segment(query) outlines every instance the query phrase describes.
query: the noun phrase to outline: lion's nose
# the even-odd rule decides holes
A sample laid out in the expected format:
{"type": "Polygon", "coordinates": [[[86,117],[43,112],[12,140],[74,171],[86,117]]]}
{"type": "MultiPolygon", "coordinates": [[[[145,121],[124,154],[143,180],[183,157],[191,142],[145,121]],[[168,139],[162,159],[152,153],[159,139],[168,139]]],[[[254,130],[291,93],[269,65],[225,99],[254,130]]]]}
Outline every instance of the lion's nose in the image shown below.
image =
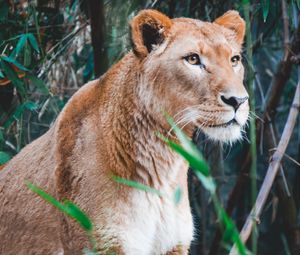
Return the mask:
{"type": "Polygon", "coordinates": [[[233,107],[236,112],[237,110],[241,104],[243,104],[247,99],[248,101],[248,96],[240,98],[241,97],[234,97],[234,96],[227,98],[226,97],[222,95],[221,98],[221,99],[224,103],[233,107]]]}

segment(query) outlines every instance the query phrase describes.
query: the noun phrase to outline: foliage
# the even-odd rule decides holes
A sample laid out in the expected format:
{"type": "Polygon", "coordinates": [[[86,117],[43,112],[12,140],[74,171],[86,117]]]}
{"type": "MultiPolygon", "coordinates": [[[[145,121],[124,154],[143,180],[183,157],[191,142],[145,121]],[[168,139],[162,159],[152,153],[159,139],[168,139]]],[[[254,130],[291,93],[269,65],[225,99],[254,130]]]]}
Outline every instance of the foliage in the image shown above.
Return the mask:
{"type": "Polygon", "coordinates": [[[91,251],[85,250],[85,254],[95,254],[96,249],[95,242],[94,238],[92,234],[93,226],[91,221],[87,215],[76,205],[70,201],[66,200],[62,203],[57,200],[49,194],[40,188],[27,181],[26,184],[29,189],[38,195],[42,198],[47,202],[52,205],[65,214],[70,217],[77,221],[80,225],[86,232],[89,238],[91,245],[92,246],[94,251],[91,251]]]}

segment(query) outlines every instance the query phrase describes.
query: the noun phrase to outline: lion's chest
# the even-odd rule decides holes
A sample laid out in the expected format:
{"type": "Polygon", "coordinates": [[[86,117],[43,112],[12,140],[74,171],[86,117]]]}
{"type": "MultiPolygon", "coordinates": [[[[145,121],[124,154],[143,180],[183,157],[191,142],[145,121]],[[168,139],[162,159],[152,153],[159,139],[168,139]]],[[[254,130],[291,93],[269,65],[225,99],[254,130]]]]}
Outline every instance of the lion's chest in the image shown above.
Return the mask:
{"type": "Polygon", "coordinates": [[[143,194],[138,194],[137,199],[139,196],[139,207],[136,208],[135,216],[130,219],[129,227],[124,236],[125,240],[124,245],[126,254],[133,255],[141,254],[152,255],[164,254],[179,245],[189,245],[192,238],[193,229],[191,216],[189,210],[179,209],[174,203],[174,201],[170,201],[158,202],[156,198],[152,197],[152,199],[149,197],[154,195],[148,194],[148,198],[143,194]]]}
{"type": "Polygon", "coordinates": [[[164,254],[179,245],[184,245],[189,246],[192,239],[193,229],[192,217],[190,211],[189,204],[187,201],[187,194],[182,199],[179,204],[176,204],[174,200],[174,190],[169,187],[164,187],[162,191],[164,195],[161,197],[155,194],[147,193],[143,191],[135,191],[133,198],[133,208],[131,208],[130,215],[127,219],[128,220],[127,228],[123,236],[125,251],[126,254],[133,255],[141,254],[148,255],[155,255],[164,254]]]}

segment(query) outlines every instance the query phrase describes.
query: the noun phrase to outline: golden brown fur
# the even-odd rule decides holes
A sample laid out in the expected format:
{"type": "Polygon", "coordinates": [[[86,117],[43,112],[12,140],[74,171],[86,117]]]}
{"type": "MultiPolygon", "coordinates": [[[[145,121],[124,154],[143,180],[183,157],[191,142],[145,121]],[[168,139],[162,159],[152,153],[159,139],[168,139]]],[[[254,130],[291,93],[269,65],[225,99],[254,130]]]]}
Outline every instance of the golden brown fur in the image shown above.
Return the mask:
{"type": "MultiPolygon", "coordinates": [[[[83,248],[88,246],[87,238],[77,224],[49,205],[26,188],[23,181],[28,180],[44,189],[52,195],[60,199],[65,198],[72,200],[89,215],[95,226],[95,235],[101,252],[115,251],[119,254],[187,254],[192,235],[192,222],[187,191],[187,165],[156,136],[155,131],[167,135],[170,128],[162,113],[164,111],[171,115],[186,132],[191,136],[196,124],[208,132],[220,129],[209,126],[223,124],[223,116],[233,111],[219,100],[219,93],[232,93],[238,97],[246,94],[242,84],[243,76],[243,68],[241,63],[237,72],[231,65],[230,58],[235,54],[239,54],[244,34],[244,23],[237,12],[232,11],[217,19],[215,23],[209,23],[183,18],[172,20],[157,11],[145,10],[135,17],[131,24],[131,31],[134,51],[130,52],[99,79],[86,84],[72,97],[52,127],[46,134],[27,146],[5,166],[0,175],[0,254],[81,254],[83,248]],[[112,181],[112,174],[128,179],[137,181],[163,191],[171,196],[178,186],[183,190],[183,197],[178,206],[174,206],[167,198],[145,193],[112,181]],[[197,52],[206,61],[206,71],[199,76],[194,66],[189,66],[183,58],[187,53],[197,52]],[[197,116],[187,116],[188,107],[193,107],[197,116]],[[145,234],[145,244],[138,238],[145,234]],[[144,246],[144,251],[140,252],[138,245],[144,246]],[[177,219],[182,225],[175,226],[177,219]],[[168,222],[173,216],[175,221],[168,222]]],[[[236,129],[244,125],[248,115],[247,103],[244,103],[242,123],[236,129]]],[[[226,139],[232,140],[230,132],[232,126],[228,125],[226,139]]]]}

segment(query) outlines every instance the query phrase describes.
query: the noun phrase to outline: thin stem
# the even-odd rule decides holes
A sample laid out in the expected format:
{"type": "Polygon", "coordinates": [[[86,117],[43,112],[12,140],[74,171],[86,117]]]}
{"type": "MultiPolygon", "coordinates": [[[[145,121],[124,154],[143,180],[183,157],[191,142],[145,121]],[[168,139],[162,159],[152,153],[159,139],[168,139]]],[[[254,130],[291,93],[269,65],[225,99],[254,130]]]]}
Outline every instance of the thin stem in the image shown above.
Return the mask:
{"type": "MultiPolygon", "coordinates": [[[[287,121],[284,128],[280,141],[276,150],[272,157],[265,177],[263,183],[261,187],[256,201],[248,217],[240,234],[241,240],[245,243],[250,235],[254,225],[256,221],[258,221],[269,194],[274,181],[280,167],[281,161],[285,152],[297,121],[298,116],[300,107],[299,101],[300,93],[300,82],[298,82],[297,88],[295,94],[290,110],[287,121]]],[[[238,254],[236,248],[234,246],[229,255],[234,255],[238,254]]]]}
{"type": "MultiPolygon", "coordinates": [[[[246,24],[246,50],[248,62],[249,70],[249,75],[247,79],[248,89],[249,87],[250,103],[250,107],[251,111],[255,113],[255,89],[253,64],[253,54],[251,45],[252,45],[251,27],[250,20],[250,5],[249,1],[243,0],[243,6],[246,24]]],[[[251,146],[250,144],[251,158],[252,159],[250,172],[251,180],[251,204],[252,206],[255,202],[257,194],[257,183],[256,179],[257,173],[257,159],[256,136],[256,127],[255,118],[250,118],[250,138],[251,146]]],[[[252,251],[254,255],[257,253],[257,233],[255,223],[254,225],[254,230],[252,236],[252,251]]]]}

